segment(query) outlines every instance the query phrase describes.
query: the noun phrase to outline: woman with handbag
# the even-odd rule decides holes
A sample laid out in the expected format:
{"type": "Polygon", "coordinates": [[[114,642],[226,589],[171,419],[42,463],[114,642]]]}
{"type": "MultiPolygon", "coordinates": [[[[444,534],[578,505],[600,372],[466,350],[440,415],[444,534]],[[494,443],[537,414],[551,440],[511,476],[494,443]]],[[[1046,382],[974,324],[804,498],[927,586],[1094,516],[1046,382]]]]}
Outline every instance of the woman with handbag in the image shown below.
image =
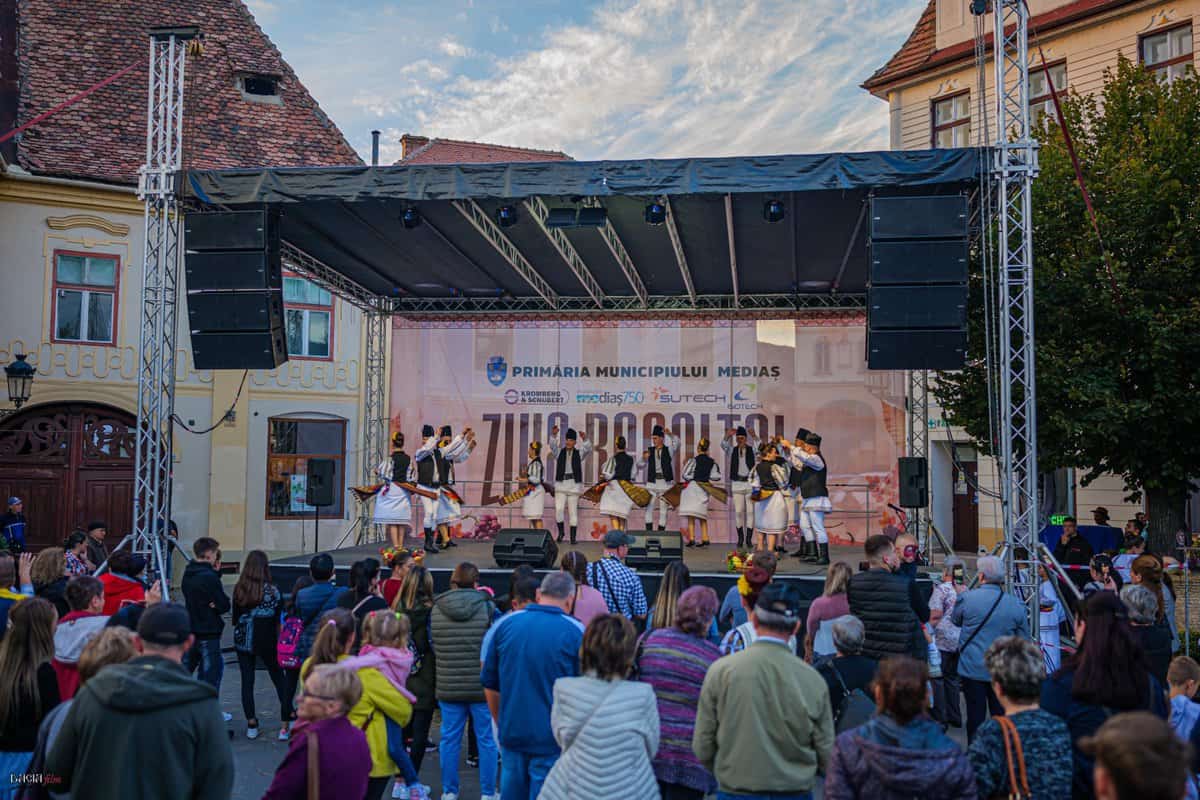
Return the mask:
{"type": "Polygon", "coordinates": [[[365,734],[348,720],[347,714],[361,699],[363,687],[355,671],[332,664],[321,664],[312,668],[305,679],[298,701],[298,720],[288,750],[262,800],[339,800],[343,798],[361,798],[366,793],[372,762],[365,734]]]}
{"type": "Polygon", "coordinates": [[[1015,636],[998,638],[987,650],[985,659],[992,681],[992,687],[1004,711],[1004,715],[994,717],[980,727],[968,753],[975,775],[979,796],[985,799],[999,797],[1045,800],[1070,797],[1072,766],[1069,730],[1063,720],[1039,708],[1041,684],[1045,677],[1045,663],[1039,646],[1030,640],[1015,636]]]}
{"type": "Polygon", "coordinates": [[[612,798],[634,798],[655,800],[661,797],[651,761],[659,748],[660,728],[656,697],[652,685],[627,679],[636,657],[637,637],[633,624],[622,615],[610,614],[594,618],[584,634],[580,650],[581,677],[560,678],[554,683],[551,727],[562,752],[549,773],[539,795],[540,800],[608,800],[612,798]]]}
{"type": "Polygon", "coordinates": [[[232,598],[232,619],[234,623],[234,646],[239,666],[242,704],[247,724],[247,738],[256,739],[259,735],[259,724],[256,714],[254,694],[257,661],[261,659],[278,696],[282,730],[286,730],[292,715],[292,697],[288,690],[287,681],[277,662],[276,651],[279,614],[283,603],[280,591],[271,581],[267,555],[262,550],[252,550],[245,558],[232,598]]]}

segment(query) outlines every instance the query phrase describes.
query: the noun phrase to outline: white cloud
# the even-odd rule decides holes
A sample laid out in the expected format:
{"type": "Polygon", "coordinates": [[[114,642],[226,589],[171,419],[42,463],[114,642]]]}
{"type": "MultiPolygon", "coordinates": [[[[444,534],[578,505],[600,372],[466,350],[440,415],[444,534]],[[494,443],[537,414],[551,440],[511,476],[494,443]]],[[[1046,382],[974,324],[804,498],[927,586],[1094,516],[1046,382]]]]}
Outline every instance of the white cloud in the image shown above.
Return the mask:
{"type": "Polygon", "coordinates": [[[246,0],[248,6],[258,23],[263,24],[273,22],[278,18],[279,10],[278,3],[271,0],[246,0]]]}
{"type": "Polygon", "coordinates": [[[461,58],[472,54],[472,50],[451,37],[443,38],[438,44],[438,47],[441,52],[453,58],[461,58]]]}

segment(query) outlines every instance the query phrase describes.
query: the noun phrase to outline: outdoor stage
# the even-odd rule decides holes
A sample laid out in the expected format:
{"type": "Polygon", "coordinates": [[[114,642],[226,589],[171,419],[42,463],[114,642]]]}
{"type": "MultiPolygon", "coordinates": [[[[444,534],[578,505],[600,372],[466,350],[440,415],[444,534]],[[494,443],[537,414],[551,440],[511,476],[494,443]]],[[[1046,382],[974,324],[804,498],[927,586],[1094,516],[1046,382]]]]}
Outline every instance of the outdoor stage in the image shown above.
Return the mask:
{"type": "MultiPolygon", "coordinates": [[[[432,571],[437,592],[448,591],[450,575],[458,563],[469,561],[480,569],[482,583],[492,588],[499,595],[507,593],[512,569],[498,568],[492,557],[492,542],[465,540],[458,547],[425,556],[424,565],[432,571]]],[[[693,585],[709,585],[722,597],[736,582],[738,575],[727,571],[724,562],[729,549],[715,544],[709,548],[684,550],[684,560],[690,569],[693,585]]],[[[824,585],[826,567],[815,567],[786,555],[781,557],[776,579],[799,586],[807,603],[821,595],[824,585]]],[[[307,572],[311,553],[273,560],[270,565],[274,582],[285,592],[289,591],[293,582],[307,572]]],[[[329,551],[334,558],[338,585],[347,585],[351,563],[366,557],[379,558],[379,544],[350,547],[329,551]]],[[[856,571],[863,556],[861,547],[831,546],[831,561],[846,560],[856,571]]],[[[580,550],[591,561],[600,557],[603,551],[599,542],[581,541],[572,547],[567,541],[558,546],[560,555],[571,550],[580,550]]],[[[645,570],[639,572],[648,598],[652,599],[662,575],[661,571],[645,570]]],[[[927,595],[931,585],[922,580],[927,595]]]]}

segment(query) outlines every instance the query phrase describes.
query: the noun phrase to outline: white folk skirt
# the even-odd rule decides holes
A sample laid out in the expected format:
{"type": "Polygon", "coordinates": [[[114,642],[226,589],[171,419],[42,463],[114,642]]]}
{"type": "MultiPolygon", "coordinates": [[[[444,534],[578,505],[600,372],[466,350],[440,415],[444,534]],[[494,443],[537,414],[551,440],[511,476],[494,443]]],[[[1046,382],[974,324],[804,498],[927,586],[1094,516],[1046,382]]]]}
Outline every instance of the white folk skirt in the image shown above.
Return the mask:
{"type": "Polygon", "coordinates": [[[788,493],[784,491],[774,491],[770,496],[755,503],[755,529],[759,532],[769,534],[781,534],[788,528],[788,493]]]}
{"type": "Polygon", "coordinates": [[[689,481],[681,492],[680,501],[677,511],[682,516],[706,520],[708,516],[708,509],[709,495],[697,481],[689,481]]]}
{"type": "Polygon", "coordinates": [[[409,492],[402,488],[398,484],[389,482],[384,485],[375,495],[375,500],[373,522],[383,524],[410,524],[412,519],[412,504],[409,492]]]}
{"type": "Polygon", "coordinates": [[[457,521],[462,518],[462,512],[460,504],[443,490],[439,490],[439,495],[435,515],[435,521],[437,525],[450,524],[457,521]]]}
{"type": "Polygon", "coordinates": [[[542,518],[545,510],[545,504],[546,492],[543,486],[539,484],[531,489],[522,499],[522,513],[523,517],[529,520],[538,520],[542,518]]]}
{"type": "Polygon", "coordinates": [[[607,483],[602,493],[598,508],[601,513],[611,517],[627,519],[635,505],[633,501],[616,480],[607,483]]]}

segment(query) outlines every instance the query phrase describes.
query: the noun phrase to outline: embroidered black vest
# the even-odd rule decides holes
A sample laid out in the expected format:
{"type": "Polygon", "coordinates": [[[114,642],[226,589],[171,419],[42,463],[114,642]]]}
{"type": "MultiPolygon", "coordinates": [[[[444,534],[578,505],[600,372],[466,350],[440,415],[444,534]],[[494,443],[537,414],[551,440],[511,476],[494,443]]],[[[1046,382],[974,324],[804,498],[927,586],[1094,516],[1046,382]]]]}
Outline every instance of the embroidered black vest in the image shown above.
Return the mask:
{"type": "Polygon", "coordinates": [[[692,480],[703,482],[708,482],[710,478],[715,461],[706,454],[700,454],[695,457],[695,465],[692,480]]]}
{"type": "Polygon", "coordinates": [[[619,452],[614,455],[614,474],[612,480],[617,480],[632,481],[635,461],[632,456],[627,453],[619,452]]]}
{"type": "Polygon", "coordinates": [[[572,472],[572,476],[575,481],[583,481],[582,463],[580,452],[577,448],[572,448],[568,451],[565,447],[557,455],[555,482],[563,481],[566,473],[566,456],[569,451],[572,458],[571,464],[572,472]]]}
{"type": "Polygon", "coordinates": [[[400,483],[408,481],[408,471],[410,466],[411,460],[409,455],[401,451],[396,451],[391,454],[392,464],[392,481],[400,483]]]}
{"type": "Polygon", "coordinates": [[[661,449],[659,458],[655,460],[655,450],[651,448],[647,469],[647,483],[654,483],[661,479],[664,481],[673,481],[673,474],[671,453],[665,445],[661,449]]]}
{"type": "Polygon", "coordinates": [[[755,468],[758,475],[760,488],[767,490],[779,490],[782,488],[778,484],[773,473],[773,468],[777,462],[761,461],[755,468]]]}
{"type": "Polygon", "coordinates": [[[802,498],[822,497],[829,496],[826,483],[828,468],[827,462],[824,469],[819,470],[804,466],[800,472],[799,485],[802,498]]]}
{"type": "Polygon", "coordinates": [[[739,458],[739,452],[736,445],[733,451],[731,458],[731,472],[730,479],[733,481],[747,481],[754,467],[754,459],[753,448],[747,445],[744,448],[743,458],[739,458]]]}

